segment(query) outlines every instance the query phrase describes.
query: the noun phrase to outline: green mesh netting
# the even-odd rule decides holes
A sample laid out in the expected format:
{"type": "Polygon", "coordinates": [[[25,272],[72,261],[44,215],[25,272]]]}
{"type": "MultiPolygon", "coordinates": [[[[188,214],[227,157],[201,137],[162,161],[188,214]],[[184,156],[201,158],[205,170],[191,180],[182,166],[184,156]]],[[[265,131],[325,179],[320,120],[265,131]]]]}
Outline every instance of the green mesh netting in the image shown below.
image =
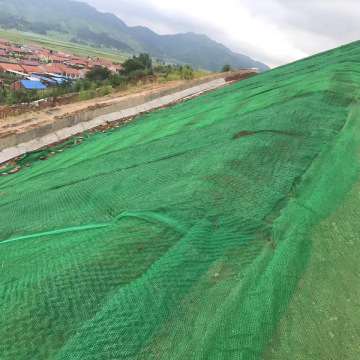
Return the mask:
{"type": "Polygon", "coordinates": [[[0,178],[0,294],[0,359],[80,359],[196,359],[290,359],[359,359],[360,290],[359,286],[360,128],[360,45],[355,43],[269,72],[172,107],[139,117],[126,126],[95,134],[70,148],[60,146],[64,151],[41,161],[38,157],[50,154],[51,149],[28,154],[19,163],[24,166],[18,173],[0,178]]]}

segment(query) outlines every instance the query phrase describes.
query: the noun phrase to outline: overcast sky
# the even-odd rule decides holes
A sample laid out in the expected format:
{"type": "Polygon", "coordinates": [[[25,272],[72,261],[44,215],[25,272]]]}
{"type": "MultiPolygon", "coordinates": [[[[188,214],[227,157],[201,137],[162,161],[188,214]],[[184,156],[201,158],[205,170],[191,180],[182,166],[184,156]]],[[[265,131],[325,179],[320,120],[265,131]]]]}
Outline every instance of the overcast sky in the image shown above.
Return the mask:
{"type": "Polygon", "coordinates": [[[272,67],[277,66],[360,39],[360,2],[356,0],[221,0],[217,1],[201,0],[82,0],[104,12],[112,12],[130,26],[140,25],[148,27],[159,34],[171,34],[183,32],[194,32],[207,35],[214,40],[222,43],[235,52],[241,53],[263,62],[272,67]]]}

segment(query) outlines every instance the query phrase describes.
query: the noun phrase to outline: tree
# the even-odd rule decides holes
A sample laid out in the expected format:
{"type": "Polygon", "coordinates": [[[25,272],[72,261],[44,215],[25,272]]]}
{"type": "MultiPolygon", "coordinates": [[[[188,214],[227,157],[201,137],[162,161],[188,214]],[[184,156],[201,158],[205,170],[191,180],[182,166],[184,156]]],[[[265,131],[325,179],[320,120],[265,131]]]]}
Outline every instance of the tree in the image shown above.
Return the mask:
{"type": "Polygon", "coordinates": [[[227,65],[224,65],[221,71],[222,72],[228,72],[232,70],[231,66],[229,64],[225,64],[227,65]]]}
{"type": "Polygon", "coordinates": [[[88,80],[95,81],[100,81],[108,79],[111,75],[111,71],[108,68],[104,67],[99,67],[91,69],[86,75],[85,75],[88,80]]]}
{"type": "Polygon", "coordinates": [[[122,73],[126,75],[127,75],[132,72],[138,70],[144,70],[145,68],[144,63],[143,65],[140,61],[133,59],[127,59],[122,65],[123,68],[122,73]]]}
{"type": "Polygon", "coordinates": [[[152,61],[149,54],[147,53],[140,53],[139,57],[137,57],[134,55],[133,59],[138,61],[144,65],[145,67],[145,69],[150,69],[152,66],[152,61]]]}

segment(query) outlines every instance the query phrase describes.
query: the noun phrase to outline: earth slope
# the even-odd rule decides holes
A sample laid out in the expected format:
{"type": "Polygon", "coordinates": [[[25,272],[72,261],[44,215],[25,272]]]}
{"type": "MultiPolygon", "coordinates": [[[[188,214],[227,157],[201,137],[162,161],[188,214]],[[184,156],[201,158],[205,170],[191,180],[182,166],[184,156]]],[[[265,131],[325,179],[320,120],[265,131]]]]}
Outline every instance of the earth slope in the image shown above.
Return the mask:
{"type": "Polygon", "coordinates": [[[360,319],[358,278],[359,238],[360,231],[357,213],[360,204],[359,189],[360,111],[358,95],[360,90],[359,43],[354,43],[271,71],[167,109],[142,116],[125,126],[87,137],[68,148],[65,144],[52,150],[64,150],[40,162],[39,157],[50,155],[50,150],[29,154],[19,162],[24,166],[17,174],[0,177],[0,260],[2,305],[0,309],[0,357],[8,359],[278,359],[360,359],[358,323],[360,319]]]}

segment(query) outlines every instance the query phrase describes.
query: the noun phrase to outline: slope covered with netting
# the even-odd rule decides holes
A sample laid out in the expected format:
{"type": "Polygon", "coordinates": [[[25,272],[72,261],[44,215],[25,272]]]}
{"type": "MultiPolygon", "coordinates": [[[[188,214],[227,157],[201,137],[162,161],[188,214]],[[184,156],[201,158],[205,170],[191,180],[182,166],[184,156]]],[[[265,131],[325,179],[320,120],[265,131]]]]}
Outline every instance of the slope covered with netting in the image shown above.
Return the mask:
{"type": "Polygon", "coordinates": [[[29,154],[21,160],[22,169],[15,174],[0,178],[0,316],[0,360],[35,359],[163,359],[244,359],[359,359],[359,276],[360,138],[360,45],[355,43],[271,71],[172,107],[141,116],[125,126],[94,134],[69,148],[65,145],[29,154]]]}

